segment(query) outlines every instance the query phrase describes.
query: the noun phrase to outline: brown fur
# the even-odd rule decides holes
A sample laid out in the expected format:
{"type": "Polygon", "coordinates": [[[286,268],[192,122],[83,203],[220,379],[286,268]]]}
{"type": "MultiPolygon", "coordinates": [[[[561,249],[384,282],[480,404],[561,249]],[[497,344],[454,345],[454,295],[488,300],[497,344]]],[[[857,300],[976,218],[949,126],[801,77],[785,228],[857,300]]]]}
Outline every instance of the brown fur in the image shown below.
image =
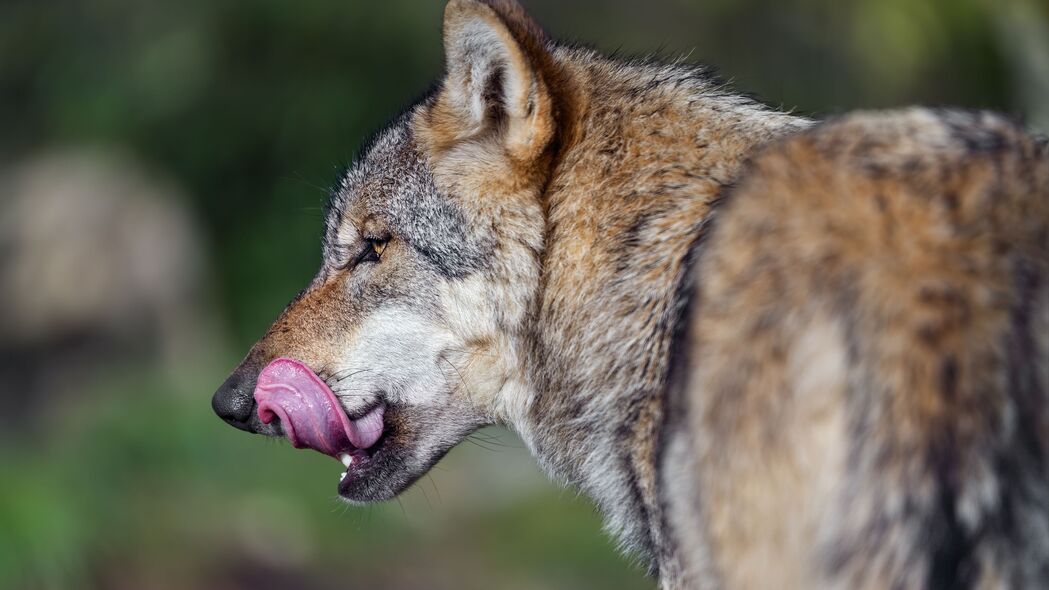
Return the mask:
{"type": "MultiPolygon", "coordinates": [[[[540,36],[519,10],[506,11],[503,3],[492,3],[513,38],[530,40],[520,47],[534,71],[520,74],[521,78],[557,81],[554,85],[536,83],[536,102],[543,105],[552,102],[555,118],[535,117],[536,136],[546,137],[551,121],[556,122],[552,161],[544,154],[525,161],[503,146],[505,138],[466,139],[471,148],[483,150],[485,157],[457,157],[456,148],[462,150],[461,123],[442,90],[431,107],[419,111],[414,122],[439,183],[451,194],[485,197],[522,194],[521,186],[545,188],[541,201],[546,214],[546,249],[540,262],[543,270],[531,374],[538,381],[529,419],[538,429],[537,453],[550,472],[588,488],[588,455],[582,451],[597,442],[590,427],[610,428],[590,423],[606,417],[616,428],[611,434],[624,451],[632,498],[607,497],[590,490],[606,512],[639,511],[647,516],[610,525],[631,547],[650,557],[664,548],[656,470],[666,364],[651,361],[668,355],[670,328],[676,316],[674,293],[682,279],[686,254],[721,189],[730,182],[752,147],[784,131],[804,127],[805,121],[769,111],[750,101],[723,92],[698,70],[682,67],[657,68],[645,63],[623,64],[584,50],[558,49],[551,51],[533,41],[540,36]],[[610,374],[616,385],[586,401],[592,374],[610,374]],[[613,418],[602,413],[587,417],[585,407],[624,402],[627,415],[613,418]],[[636,347],[645,352],[632,358],[609,357],[609,349],[636,347]],[[605,366],[575,366],[578,358],[604,359],[605,366]],[[597,326],[622,326],[627,330],[594,331],[597,326]],[[625,389],[631,399],[619,399],[625,389]]],[[[488,4],[451,2],[447,8],[454,23],[464,3],[486,13],[488,4]]]]}
{"type": "MultiPolygon", "coordinates": [[[[215,399],[216,409],[239,427],[272,433],[244,418],[244,394],[264,360],[289,355],[328,375],[358,367],[388,343],[415,360],[383,371],[401,371],[427,387],[398,386],[407,377],[368,368],[358,397],[387,403],[388,442],[376,446],[345,496],[356,501],[386,499],[404,489],[468,432],[486,422],[515,427],[548,473],[587,492],[604,514],[609,531],[669,588],[983,588],[1039,586],[1049,581],[1049,490],[1045,401],[1049,383],[1049,162],[1045,146],[995,115],[920,110],[856,115],[818,125],[739,97],[695,66],[617,60],[552,42],[511,0],[451,0],[445,14],[446,76],[438,90],[394,123],[336,190],[327,229],[324,265],[309,289],[288,309],[215,399]],[[361,269],[345,267],[345,257],[383,234],[383,260],[361,269]],[[454,379],[438,379],[447,365],[454,379]]],[[[350,412],[367,404],[344,402],[350,412]]]]}
{"type": "Polygon", "coordinates": [[[697,273],[700,311],[691,322],[692,362],[686,387],[697,494],[683,502],[696,517],[678,530],[687,542],[706,551],[690,553],[693,573],[715,572],[723,587],[974,588],[1036,587],[1046,580],[1048,540],[1033,531],[1046,524],[1046,364],[1049,359],[1049,333],[1037,331],[1032,318],[1045,313],[1049,283],[1049,162],[1044,151],[1019,129],[997,117],[914,110],[892,115],[854,115],[777,144],[756,159],[722,211],[697,273]]]}

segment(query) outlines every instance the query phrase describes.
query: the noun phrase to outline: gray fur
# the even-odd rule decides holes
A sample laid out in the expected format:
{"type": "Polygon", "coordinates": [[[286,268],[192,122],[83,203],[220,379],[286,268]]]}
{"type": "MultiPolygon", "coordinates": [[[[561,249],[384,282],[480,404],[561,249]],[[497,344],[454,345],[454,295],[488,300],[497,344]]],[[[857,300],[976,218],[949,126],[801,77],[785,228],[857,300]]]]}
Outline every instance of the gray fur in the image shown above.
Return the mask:
{"type": "Polygon", "coordinates": [[[445,32],[449,74],[438,94],[424,99],[382,132],[334,190],[325,233],[323,268],[241,365],[241,385],[274,355],[299,357],[330,381],[352,372],[343,406],[351,414],[377,402],[389,404],[387,439],[377,446],[362,476],[339,491],[353,501],[375,501],[397,495],[473,429],[492,422],[515,428],[551,477],[579,488],[595,502],[616,541],[670,588],[777,588],[779,572],[796,587],[1023,587],[1045,580],[1049,553],[1043,413],[1049,372],[1049,343],[1028,325],[1049,326],[1044,203],[1031,196],[1049,187],[1046,148],[997,118],[918,110],[818,125],[729,92],[699,67],[650,61],[623,61],[548,41],[510,0],[451,0],[445,32]],[[942,321],[958,333],[948,345],[935,339],[924,322],[956,304],[957,293],[920,292],[912,315],[878,306],[947,267],[963,268],[934,286],[953,286],[957,276],[976,277],[974,291],[996,288],[1000,275],[966,266],[938,241],[965,211],[966,198],[983,205],[997,198],[1032,211],[1034,221],[989,206],[1006,221],[959,231],[974,252],[995,240],[1024,252],[999,260],[1022,261],[993,304],[977,297],[963,307],[986,322],[942,321]],[[903,341],[939,367],[937,384],[907,388],[888,377],[920,374],[877,347],[903,341]],[[950,418],[906,429],[898,424],[921,412],[920,401],[976,428],[972,439],[956,445],[950,418]],[[997,342],[973,355],[989,373],[959,382],[959,358],[949,345],[997,342]],[[346,266],[376,238],[391,240],[392,253],[359,270],[346,266]],[[880,249],[851,239],[884,229],[880,248],[900,250],[900,264],[882,264],[880,249]],[[972,398],[956,407],[940,403],[963,389],[972,398]],[[985,188],[980,172],[996,165],[998,183],[985,188]],[[1011,300],[1011,324],[991,312],[1011,300]],[[901,316],[916,321],[892,333],[886,326],[901,316]],[[890,216],[894,197],[910,216],[890,216]],[[980,586],[961,567],[981,568],[980,586]],[[933,269],[912,261],[940,255],[933,269]],[[822,191],[837,182],[847,187],[830,197],[822,191]],[[941,227],[922,223],[942,215],[951,222],[941,227]],[[846,269],[825,281],[834,263],[846,269]],[[876,277],[861,284],[852,272],[876,277]]]}
{"type": "Polygon", "coordinates": [[[351,167],[339,182],[331,197],[324,241],[327,260],[338,259],[336,233],[347,211],[358,205],[384,216],[392,233],[405,240],[444,276],[450,278],[462,278],[483,268],[490,257],[496,241],[467,217],[456,203],[438,191],[431,174],[411,135],[409,111],[380,133],[362,158],[351,167]]]}

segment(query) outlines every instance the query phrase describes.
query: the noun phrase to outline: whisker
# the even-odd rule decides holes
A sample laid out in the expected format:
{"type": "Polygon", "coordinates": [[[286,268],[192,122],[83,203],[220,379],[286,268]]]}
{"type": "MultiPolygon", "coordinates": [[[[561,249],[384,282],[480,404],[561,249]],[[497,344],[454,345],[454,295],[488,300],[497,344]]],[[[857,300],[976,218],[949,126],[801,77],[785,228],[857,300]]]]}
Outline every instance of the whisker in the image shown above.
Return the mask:
{"type": "Polygon", "coordinates": [[[362,373],[373,373],[374,371],[370,369],[354,369],[345,369],[341,371],[336,371],[329,376],[337,382],[339,382],[362,373]]]}
{"type": "Polygon", "coordinates": [[[332,391],[334,395],[339,398],[363,398],[374,397],[374,394],[360,393],[352,393],[347,390],[341,390],[337,391],[332,391]]]}
{"type": "Polygon", "coordinates": [[[440,358],[446,362],[453,370],[458,375],[459,379],[467,393],[468,397],[473,404],[474,398],[473,394],[462,375],[462,373],[455,367],[453,363],[449,360],[443,356],[438,358],[440,358]]]}
{"type": "Polygon", "coordinates": [[[490,436],[479,433],[475,433],[470,435],[488,444],[499,447],[506,448],[521,448],[520,445],[508,444],[495,437],[490,436]]]}
{"type": "Polygon", "coordinates": [[[498,452],[501,450],[489,447],[474,439],[473,435],[470,436],[466,437],[466,441],[478,447],[491,452],[498,452]]]}
{"type": "Polygon", "coordinates": [[[428,495],[425,490],[425,488],[421,485],[416,486],[423,495],[428,507],[432,512],[433,508],[428,495]]]}
{"type": "Polygon", "coordinates": [[[444,502],[437,487],[434,479],[429,472],[425,475],[430,482],[437,496],[439,504],[444,502]]]}

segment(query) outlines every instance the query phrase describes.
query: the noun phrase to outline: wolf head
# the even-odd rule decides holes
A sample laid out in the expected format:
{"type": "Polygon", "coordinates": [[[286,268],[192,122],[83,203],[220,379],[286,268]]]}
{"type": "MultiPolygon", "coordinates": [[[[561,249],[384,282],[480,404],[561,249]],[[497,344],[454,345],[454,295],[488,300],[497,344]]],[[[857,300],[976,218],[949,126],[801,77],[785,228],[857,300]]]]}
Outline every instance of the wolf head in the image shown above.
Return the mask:
{"type": "Polygon", "coordinates": [[[410,109],[381,133],[334,189],[323,241],[323,261],[313,281],[293,300],[215,394],[212,405],[221,418],[238,428],[272,436],[287,436],[295,446],[312,448],[340,459],[347,466],[338,490],[345,499],[361,502],[389,499],[410,485],[450,449],[478,427],[495,422],[520,422],[528,397],[523,352],[538,290],[544,228],[540,194],[547,181],[566,107],[551,91],[559,77],[542,33],[514,2],[497,0],[452,0],[446,7],[443,32],[447,73],[437,91],[410,109]]]}

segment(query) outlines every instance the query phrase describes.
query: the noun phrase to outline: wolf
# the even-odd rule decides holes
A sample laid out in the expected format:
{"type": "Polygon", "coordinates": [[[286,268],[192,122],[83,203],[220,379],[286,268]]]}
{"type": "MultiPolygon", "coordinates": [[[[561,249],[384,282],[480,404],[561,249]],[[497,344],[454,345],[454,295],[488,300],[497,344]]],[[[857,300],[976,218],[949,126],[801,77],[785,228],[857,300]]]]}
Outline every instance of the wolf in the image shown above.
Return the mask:
{"type": "Polygon", "coordinates": [[[1049,146],[1011,120],[991,113],[920,109],[855,113],[820,122],[778,111],[732,92],[700,66],[619,59],[550,40],[514,0],[450,0],[442,23],[446,74],[436,88],[381,130],[332,191],[317,275],[281,314],[212,398],[215,412],[233,426],[326,453],[344,464],[338,493],[352,504],[388,500],[407,488],[466,436],[484,425],[503,424],[517,431],[547,473],[591,497],[623,550],[637,556],[664,588],[1049,588],[1049,146]]]}

